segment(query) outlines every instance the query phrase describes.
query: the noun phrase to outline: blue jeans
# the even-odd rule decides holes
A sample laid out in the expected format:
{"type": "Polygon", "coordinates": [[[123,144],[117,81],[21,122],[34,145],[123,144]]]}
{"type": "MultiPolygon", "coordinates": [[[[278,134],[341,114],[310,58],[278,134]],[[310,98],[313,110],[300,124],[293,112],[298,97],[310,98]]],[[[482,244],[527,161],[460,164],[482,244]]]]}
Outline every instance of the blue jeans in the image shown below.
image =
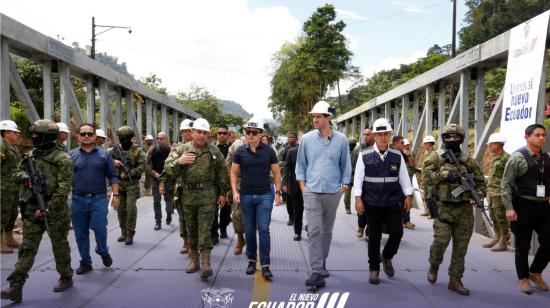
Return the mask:
{"type": "Polygon", "coordinates": [[[87,197],[72,195],[71,212],[74,232],[76,239],[77,245],[81,258],[81,264],[86,264],[91,265],[92,263],[90,252],[89,229],[93,230],[95,234],[96,244],[96,253],[103,256],[108,254],[107,239],[107,223],[108,205],[106,195],[96,195],[91,197],[87,197]]]}
{"type": "Polygon", "coordinates": [[[270,266],[270,237],[269,228],[273,206],[274,197],[269,192],[268,194],[256,195],[240,195],[240,205],[244,219],[246,242],[246,253],[249,260],[255,262],[257,258],[257,248],[256,231],[260,232],[259,233],[260,259],[260,264],[263,266],[270,266]]]}

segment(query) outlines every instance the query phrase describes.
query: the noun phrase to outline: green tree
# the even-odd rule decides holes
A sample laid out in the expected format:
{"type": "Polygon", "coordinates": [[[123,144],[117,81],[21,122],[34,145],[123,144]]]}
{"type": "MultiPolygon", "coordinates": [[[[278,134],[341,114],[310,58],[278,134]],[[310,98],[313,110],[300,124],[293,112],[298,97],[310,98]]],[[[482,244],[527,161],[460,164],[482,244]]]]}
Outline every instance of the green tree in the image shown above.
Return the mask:
{"type": "Polygon", "coordinates": [[[165,95],[167,94],[167,90],[166,88],[161,86],[162,82],[162,80],[159,76],[154,73],[151,72],[148,76],[140,78],[140,81],[146,85],[151,89],[154,91],[158,92],[165,95]]]}

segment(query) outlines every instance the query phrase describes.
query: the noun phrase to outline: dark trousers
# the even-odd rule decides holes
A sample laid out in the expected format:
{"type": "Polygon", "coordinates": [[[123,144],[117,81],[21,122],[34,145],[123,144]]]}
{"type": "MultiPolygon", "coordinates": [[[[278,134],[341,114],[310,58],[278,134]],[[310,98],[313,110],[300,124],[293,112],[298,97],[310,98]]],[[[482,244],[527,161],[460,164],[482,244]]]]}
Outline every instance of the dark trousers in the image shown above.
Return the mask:
{"type": "Polygon", "coordinates": [[[215,218],[211,228],[211,232],[212,238],[218,238],[219,234],[218,233],[218,227],[220,231],[221,230],[226,230],[227,227],[231,221],[231,206],[227,205],[222,208],[218,210],[219,206],[216,206],[217,208],[215,212],[215,218]]]}
{"type": "Polygon", "coordinates": [[[408,222],[410,222],[410,210],[409,212],[405,212],[404,208],[402,207],[404,206],[401,206],[402,216],[402,223],[404,224],[408,222]]]}
{"type": "Polygon", "coordinates": [[[542,273],[550,260],[550,208],[548,201],[540,202],[531,201],[515,196],[513,199],[514,208],[517,214],[517,221],[511,222],[510,227],[515,236],[516,245],[515,256],[515,262],[517,274],[519,279],[529,278],[529,272],[534,273],[542,273]],[[537,233],[540,246],[537,251],[530,268],[528,262],[528,258],[533,230],[537,233]]]}
{"type": "MultiPolygon", "coordinates": [[[[162,217],[161,202],[161,195],[159,189],[159,182],[157,178],[151,177],[151,185],[154,202],[154,209],[155,221],[161,221],[162,217]]],[[[166,205],[165,208],[167,216],[171,216],[173,214],[174,210],[172,202],[172,195],[170,185],[165,186],[164,200],[166,205]]]]}
{"type": "Polygon", "coordinates": [[[295,234],[301,234],[302,231],[303,221],[304,205],[302,193],[299,189],[294,195],[287,194],[287,212],[289,207],[292,209],[292,216],[288,215],[293,218],[294,226],[294,230],[295,234]]]}
{"type": "MultiPolygon", "coordinates": [[[[296,203],[292,200],[290,200],[294,197],[288,194],[284,194],[286,195],[286,208],[289,219],[289,221],[294,221],[294,203],[296,203]]],[[[303,206],[303,202],[302,200],[302,204],[303,206]]],[[[301,193],[300,194],[301,196],[301,193]]]]}
{"type": "Polygon", "coordinates": [[[380,270],[380,245],[382,234],[384,223],[389,234],[389,237],[382,252],[382,256],[386,259],[392,259],[397,252],[403,235],[402,216],[401,206],[397,204],[390,206],[382,207],[380,206],[366,205],[367,220],[369,236],[368,248],[369,264],[369,270],[378,271],[380,270]]]}
{"type": "Polygon", "coordinates": [[[367,228],[366,230],[367,224],[367,216],[366,211],[362,213],[364,214],[357,214],[358,218],[357,220],[358,224],[358,228],[365,229],[365,234],[368,235],[367,232],[367,228]]]}

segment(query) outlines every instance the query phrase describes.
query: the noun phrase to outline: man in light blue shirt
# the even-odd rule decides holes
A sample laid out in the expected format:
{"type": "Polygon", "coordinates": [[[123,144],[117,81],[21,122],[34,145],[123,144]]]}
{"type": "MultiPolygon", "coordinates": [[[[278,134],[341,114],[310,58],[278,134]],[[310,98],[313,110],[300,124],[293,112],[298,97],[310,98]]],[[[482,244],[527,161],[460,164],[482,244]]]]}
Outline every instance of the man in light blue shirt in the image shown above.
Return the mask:
{"type": "Polygon", "coordinates": [[[306,280],[306,286],[315,287],[325,287],[325,278],[329,277],[329,273],[326,269],[326,259],[329,253],[336,211],[343,193],[347,188],[351,180],[351,163],[349,147],[346,136],[331,129],[330,124],[333,109],[326,101],[318,101],[310,112],[313,122],[316,129],[304,135],[299,146],[296,167],[296,179],[300,184],[300,188],[303,192],[304,206],[308,227],[308,244],[309,258],[312,269],[312,276],[306,280]]]}

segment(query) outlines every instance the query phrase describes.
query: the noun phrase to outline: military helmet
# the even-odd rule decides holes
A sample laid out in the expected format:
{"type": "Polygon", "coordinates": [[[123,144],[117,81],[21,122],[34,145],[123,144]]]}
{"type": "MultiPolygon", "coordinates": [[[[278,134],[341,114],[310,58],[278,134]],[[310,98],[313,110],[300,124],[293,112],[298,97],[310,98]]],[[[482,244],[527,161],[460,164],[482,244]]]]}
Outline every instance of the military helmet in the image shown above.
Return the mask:
{"type": "Polygon", "coordinates": [[[32,133],[39,133],[49,135],[58,135],[59,133],[59,129],[55,122],[45,119],[35,121],[30,127],[29,130],[32,133]]]}
{"type": "Polygon", "coordinates": [[[117,131],[117,135],[120,139],[120,137],[124,137],[131,138],[135,136],[134,130],[131,127],[127,126],[121,126],[117,131]]]}
{"type": "Polygon", "coordinates": [[[442,137],[445,138],[446,135],[455,134],[461,135],[463,139],[465,135],[465,130],[459,125],[455,123],[450,123],[452,124],[445,125],[442,133],[442,137]]]}

